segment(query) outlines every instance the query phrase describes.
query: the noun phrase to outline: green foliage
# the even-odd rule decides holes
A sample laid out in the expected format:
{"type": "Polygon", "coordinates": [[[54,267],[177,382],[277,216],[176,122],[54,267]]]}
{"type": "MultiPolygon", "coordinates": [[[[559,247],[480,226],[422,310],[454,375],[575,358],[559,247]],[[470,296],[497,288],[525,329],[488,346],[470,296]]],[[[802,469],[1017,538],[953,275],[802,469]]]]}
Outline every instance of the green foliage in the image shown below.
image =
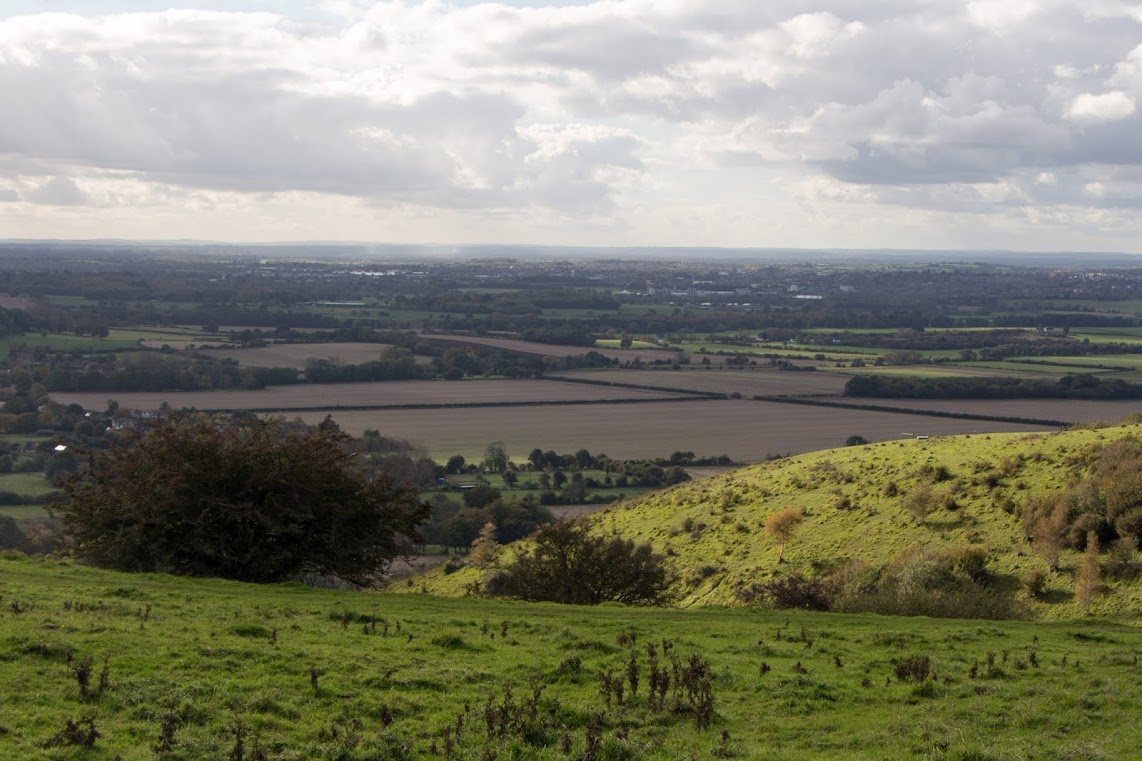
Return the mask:
{"type": "Polygon", "coordinates": [[[546,526],[536,533],[532,547],[522,552],[506,570],[489,578],[485,588],[489,594],[526,600],[593,605],[609,601],[631,604],[652,604],[661,602],[666,596],[669,585],[669,578],[663,557],[653,552],[648,544],[639,544],[614,536],[608,537],[592,531],[587,520],[560,521],[546,526]]]}
{"type": "Polygon", "coordinates": [[[948,618],[1016,619],[1028,617],[1028,611],[1006,590],[990,585],[987,551],[979,547],[965,546],[937,549],[917,544],[900,552],[887,565],[873,568],[856,561],[838,572],[833,580],[830,609],[841,612],[873,612],[889,615],[924,616],[948,618]]]}
{"type": "Polygon", "coordinates": [[[96,565],[131,571],[160,571],[262,582],[281,580],[305,573],[327,574],[362,582],[383,570],[389,561],[402,553],[427,511],[408,484],[396,483],[383,472],[370,475],[355,465],[348,437],[325,424],[316,429],[287,428],[281,421],[248,420],[237,425],[201,416],[165,420],[90,459],[84,474],[66,484],[67,501],[50,508],[77,556],[96,565]]]}

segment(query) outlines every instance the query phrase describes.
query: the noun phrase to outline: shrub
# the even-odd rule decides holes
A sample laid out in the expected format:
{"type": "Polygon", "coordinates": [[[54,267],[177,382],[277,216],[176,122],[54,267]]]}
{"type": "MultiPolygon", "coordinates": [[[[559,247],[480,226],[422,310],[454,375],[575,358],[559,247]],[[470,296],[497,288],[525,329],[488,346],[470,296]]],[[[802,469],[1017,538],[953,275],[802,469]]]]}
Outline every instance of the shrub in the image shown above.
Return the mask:
{"type": "Polygon", "coordinates": [[[798,609],[824,611],[830,610],[830,587],[824,580],[807,578],[795,573],[786,576],[775,578],[761,584],[754,585],[738,596],[747,601],[756,601],[764,605],[780,609],[798,609]]]}
{"type": "Polygon", "coordinates": [[[1027,593],[1033,597],[1037,597],[1042,593],[1046,586],[1048,575],[1047,571],[1041,568],[1037,568],[1029,571],[1024,574],[1021,580],[1023,587],[1027,593]]]}
{"type": "Polygon", "coordinates": [[[288,427],[279,420],[226,423],[204,416],[170,418],[89,459],[84,473],[65,484],[67,501],[48,508],[79,557],[96,565],[129,571],[156,571],[259,582],[277,581],[307,573],[331,575],[362,583],[384,570],[390,560],[400,555],[429,511],[409,485],[395,482],[383,471],[368,473],[356,466],[348,438],[328,422],[315,429],[288,427]]]}
{"type": "Polygon", "coordinates": [[[833,609],[842,612],[872,612],[890,615],[998,619],[1025,618],[1028,611],[1007,592],[988,586],[987,553],[981,548],[969,546],[939,550],[916,545],[901,551],[886,566],[875,568],[851,565],[833,577],[834,593],[832,600],[833,609]]]}
{"type": "Polygon", "coordinates": [[[630,604],[654,604],[662,601],[667,595],[669,580],[664,558],[653,552],[649,544],[639,544],[617,537],[606,537],[593,533],[588,520],[562,521],[542,527],[535,535],[533,548],[520,554],[506,570],[488,579],[484,590],[489,594],[533,601],[549,601],[570,604],[598,604],[609,600],[630,604]]]}

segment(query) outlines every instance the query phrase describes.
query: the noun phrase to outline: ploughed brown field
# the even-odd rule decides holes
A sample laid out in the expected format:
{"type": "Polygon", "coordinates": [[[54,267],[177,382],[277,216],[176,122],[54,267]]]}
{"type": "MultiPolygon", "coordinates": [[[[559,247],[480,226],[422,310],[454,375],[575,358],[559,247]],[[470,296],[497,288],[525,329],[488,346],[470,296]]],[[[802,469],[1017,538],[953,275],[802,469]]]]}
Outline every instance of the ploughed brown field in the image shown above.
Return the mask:
{"type": "Polygon", "coordinates": [[[552,377],[575,378],[729,394],[738,393],[745,397],[756,395],[790,395],[794,396],[823,394],[840,395],[849,377],[831,373],[783,371],[769,368],[747,369],[717,369],[706,370],[692,367],[688,370],[629,370],[625,369],[603,370],[580,370],[564,372],[552,377]]]}
{"type": "Polygon", "coordinates": [[[156,410],[166,401],[175,409],[191,407],[201,410],[246,410],[267,411],[325,407],[362,407],[382,405],[574,401],[583,400],[590,401],[672,397],[677,395],[662,391],[616,388],[559,382],[555,380],[471,380],[454,382],[436,381],[396,381],[369,383],[319,384],[269,387],[261,390],[223,390],[192,392],[80,393],[60,392],[51,395],[55,401],[65,404],[77,403],[90,410],[103,410],[111,398],[127,409],[156,410]]]}
{"type": "Polygon", "coordinates": [[[1049,399],[1031,400],[934,400],[912,399],[870,399],[855,397],[847,397],[838,401],[856,404],[949,412],[1083,423],[1100,421],[1117,422],[1129,415],[1142,412],[1142,400],[1126,401],[1096,401],[1049,399]]]}
{"type": "MultiPolygon", "coordinates": [[[[842,446],[848,437],[857,433],[872,441],[948,434],[1054,430],[1049,427],[914,416],[910,415],[729,399],[684,402],[534,407],[400,410],[342,410],[329,412],[345,431],[357,435],[366,429],[376,429],[386,435],[409,440],[427,447],[436,459],[456,454],[479,459],[490,441],[503,441],[511,458],[522,461],[533,448],[571,453],[581,448],[619,458],[665,457],[676,451],[692,451],[701,456],[725,454],[738,461],[758,462],[771,453],[789,454],[842,446]]],[[[309,410],[299,415],[305,421],[318,424],[327,413],[309,410]]]]}

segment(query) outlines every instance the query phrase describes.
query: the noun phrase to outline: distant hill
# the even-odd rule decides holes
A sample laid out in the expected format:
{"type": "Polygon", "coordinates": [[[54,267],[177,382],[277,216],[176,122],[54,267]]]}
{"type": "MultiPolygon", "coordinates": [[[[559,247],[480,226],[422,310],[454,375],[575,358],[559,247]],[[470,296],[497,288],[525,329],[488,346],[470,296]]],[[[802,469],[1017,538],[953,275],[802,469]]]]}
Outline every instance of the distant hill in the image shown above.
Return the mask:
{"type": "MultiPolygon", "coordinates": [[[[597,527],[637,541],[648,541],[674,565],[678,604],[685,607],[740,605],[739,593],[776,576],[824,577],[856,559],[871,567],[884,566],[904,551],[921,546],[936,549],[975,547],[986,549],[994,584],[1006,587],[1044,618],[1068,618],[1081,614],[1072,597],[1081,553],[1074,549],[1063,550],[1057,573],[1048,573],[1042,593],[1031,599],[1019,584],[1031,572],[1048,566],[1026,535],[1021,513],[1026,500],[1058,495],[1088,474],[1102,447],[1126,439],[1142,439],[1140,424],[1042,434],[991,434],[897,441],[822,451],[756,465],[624,503],[592,516],[597,527]],[[806,517],[785,549],[785,562],[778,564],[778,544],[763,531],[766,517],[786,507],[803,508],[806,517]],[[932,511],[921,520],[907,509],[916,494],[926,495],[932,511]]],[[[1113,578],[1104,573],[1104,593],[1095,598],[1093,613],[1142,620],[1142,581],[1127,575],[1113,578]]],[[[438,570],[414,582],[411,587],[441,594],[463,594],[488,571],[464,567],[447,575],[438,570]]],[[[1104,552],[1103,567],[1111,560],[1104,552]]]]}

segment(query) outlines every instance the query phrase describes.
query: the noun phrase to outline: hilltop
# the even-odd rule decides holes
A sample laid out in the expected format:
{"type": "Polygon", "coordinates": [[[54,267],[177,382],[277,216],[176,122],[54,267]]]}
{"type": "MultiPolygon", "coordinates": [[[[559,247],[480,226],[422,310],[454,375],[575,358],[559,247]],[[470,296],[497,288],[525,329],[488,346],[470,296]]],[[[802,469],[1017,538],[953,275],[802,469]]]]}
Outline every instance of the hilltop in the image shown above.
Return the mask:
{"type": "MultiPolygon", "coordinates": [[[[993,586],[1006,589],[1027,604],[1033,616],[1068,619],[1081,614],[1073,600],[1076,572],[1082,556],[1075,548],[1062,551],[1057,572],[1046,574],[1044,588],[1033,598],[1019,587],[1029,573],[1047,570],[1047,562],[1035,552],[1021,516],[1026,503],[1059,494],[1088,476],[1100,450],[1113,442],[1142,438],[1142,426],[1135,424],[1040,434],[992,434],[895,441],[821,451],[756,465],[617,505],[591,518],[599,529],[650,544],[674,566],[676,603],[683,607],[739,604],[743,591],[778,576],[824,577],[856,559],[869,567],[883,566],[916,547],[950,550],[973,548],[986,552],[993,586]],[[777,543],[763,531],[766,517],[788,506],[803,509],[805,516],[779,565],[777,543]],[[909,509],[911,502],[924,498],[927,515],[909,509]]],[[[1142,584],[1128,574],[1116,579],[1104,575],[1104,592],[1094,600],[1093,613],[1131,619],[1142,617],[1142,584]]],[[[468,567],[447,574],[441,569],[393,588],[463,595],[489,571],[468,567]]]]}

